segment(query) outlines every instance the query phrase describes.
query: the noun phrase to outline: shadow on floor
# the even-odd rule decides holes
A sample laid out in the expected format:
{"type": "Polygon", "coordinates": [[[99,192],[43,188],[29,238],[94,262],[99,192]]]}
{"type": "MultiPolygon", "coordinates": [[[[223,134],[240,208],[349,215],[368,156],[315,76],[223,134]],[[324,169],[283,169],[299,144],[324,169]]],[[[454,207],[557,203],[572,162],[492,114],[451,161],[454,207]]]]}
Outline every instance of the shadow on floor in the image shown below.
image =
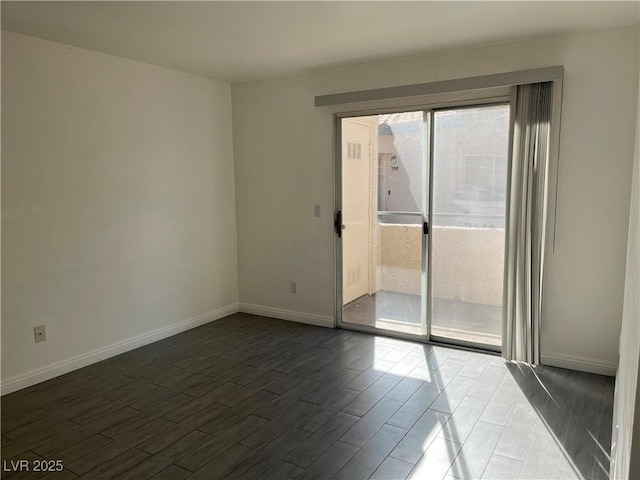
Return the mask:
{"type": "Polygon", "coordinates": [[[517,416],[525,418],[529,427],[520,441],[530,440],[530,449],[539,449],[540,475],[546,474],[551,465],[557,462],[558,476],[564,478],[608,479],[613,409],[614,378],[569,370],[542,366],[536,367],[513,363],[507,363],[507,367],[530,407],[516,412],[517,416]],[[534,444],[541,439],[553,439],[556,447],[548,446],[539,448],[534,444]]]}

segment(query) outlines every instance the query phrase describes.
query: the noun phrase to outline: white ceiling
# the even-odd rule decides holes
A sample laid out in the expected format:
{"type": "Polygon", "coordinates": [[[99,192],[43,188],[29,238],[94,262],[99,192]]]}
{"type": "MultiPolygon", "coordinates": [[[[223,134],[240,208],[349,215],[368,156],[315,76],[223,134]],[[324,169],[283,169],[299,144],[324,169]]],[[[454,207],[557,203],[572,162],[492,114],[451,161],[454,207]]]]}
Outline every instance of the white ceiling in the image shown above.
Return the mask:
{"type": "Polygon", "coordinates": [[[229,82],[235,82],[291,75],[308,70],[444,49],[464,47],[552,33],[639,23],[639,1],[619,2],[559,2],[397,2],[268,2],[146,2],[12,2],[2,1],[2,29],[207,76],[229,82]]]}

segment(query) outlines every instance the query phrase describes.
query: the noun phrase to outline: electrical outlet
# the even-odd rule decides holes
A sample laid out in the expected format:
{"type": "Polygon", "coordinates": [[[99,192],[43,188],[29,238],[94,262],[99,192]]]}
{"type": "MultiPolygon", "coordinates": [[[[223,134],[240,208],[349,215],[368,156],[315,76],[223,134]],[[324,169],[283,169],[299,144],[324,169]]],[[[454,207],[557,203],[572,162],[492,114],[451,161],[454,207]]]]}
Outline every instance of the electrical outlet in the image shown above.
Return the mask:
{"type": "Polygon", "coordinates": [[[315,205],[314,208],[314,217],[321,217],[321,206],[319,205],[315,205]]]}
{"type": "Polygon", "coordinates": [[[290,281],[290,292],[293,293],[297,293],[297,289],[296,282],[292,281],[290,281]]]}
{"type": "Polygon", "coordinates": [[[45,341],[46,339],[45,326],[43,325],[39,325],[41,326],[35,326],[34,329],[34,333],[35,341],[36,343],[45,341]]]}

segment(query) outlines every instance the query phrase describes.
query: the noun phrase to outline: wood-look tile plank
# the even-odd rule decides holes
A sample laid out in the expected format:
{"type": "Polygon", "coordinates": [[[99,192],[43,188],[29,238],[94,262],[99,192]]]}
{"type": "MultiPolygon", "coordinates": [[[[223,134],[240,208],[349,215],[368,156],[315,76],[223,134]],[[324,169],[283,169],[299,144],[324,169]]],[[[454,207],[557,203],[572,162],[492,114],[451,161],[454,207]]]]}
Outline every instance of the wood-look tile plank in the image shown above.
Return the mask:
{"type": "Polygon", "coordinates": [[[611,420],[613,417],[613,403],[614,379],[606,376],[603,380],[603,386],[601,396],[600,407],[598,415],[599,423],[595,449],[593,470],[591,477],[596,480],[604,480],[608,479],[610,464],[610,451],[606,451],[611,442],[612,435],[611,420]]]}
{"type": "Polygon", "coordinates": [[[300,478],[307,480],[319,480],[332,479],[337,472],[360,450],[359,448],[348,444],[342,443],[338,441],[333,444],[308,467],[303,473],[300,478]]]}
{"type": "Polygon", "coordinates": [[[336,416],[341,409],[352,401],[360,392],[355,391],[344,388],[337,391],[314,411],[314,415],[302,419],[295,424],[305,430],[312,432],[316,431],[336,416]]]}
{"type": "Polygon", "coordinates": [[[187,369],[180,375],[169,375],[158,381],[154,382],[157,385],[177,391],[181,392],[197,386],[202,383],[210,380],[210,377],[199,373],[194,369],[187,369]]]}
{"type": "Polygon", "coordinates": [[[9,408],[3,410],[3,414],[1,428],[3,433],[2,436],[3,443],[10,440],[6,435],[12,431],[37,421],[51,414],[42,408],[35,408],[9,415],[9,408]]]}
{"type": "Polygon", "coordinates": [[[323,383],[323,385],[310,394],[306,395],[302,399],[309,402],[317,404],[323,404],[332,398],[336,393],[344,388],[346,384],[347,384],[360,374],[358,371],[346,369],[342,369],[333,376],[333,378],[328,381],[323,383]]]}
{"type": "Polygon", "coordinates": [[[122,410],[127,409],[132,412],[139,413],[136,409],[130,407],[124,402],[118,400],[110,401],[105,404],[88,412],[72,417],[71,421],[80,425],[92,424],[103,418],[122,410]]]}
{"type": "Polygon", "coordinates": [[[264,372],[257,378],[248,383],[247,385],[233,393],[218,400],[218,403],[231,407],[263,390],[265,388],[286,376],[286,374],[280,372],[271,371],[267,372],[264,372]]]}
{"type": "Polygon", "coordinates": [[[109,403],[110,401],[100,396],[92,396],[88,399],[86,394],[80,394],[80,398],[76,399],[75,401],[65,402],[58,404],[47,405],[46,409],[54,414],[63,412],[67,419],[84,414],[109,403]]]}
{"type": "Polygon", "coordinates": [[[256,449],[260,449],[270,442],[274,438],[289,430],[290,426],[294,425],[299,421],[313,415],[314,411],[318,407],[314,404],[302,401],[298,401],[290,408],[270,421],[242,440],[241,443],[246,446],[256,449]]]}
{"type": "Polygon", "coordinates": [[[55,459],[61,460],[65,466],[69,464],[73,461],[100,449],[111,443],[113,440],[100,434],[96,434],[69,447],[55,453],[55,459]]]}
{"type": "Polygon", "coordinates": [[[414,480],[421,480],[425,479],[434,480],[440,480],[444,477],[458,454],[462,445],[452,441],[437,437],[431,444],[409,475],[408,478],[414,480]]]}
{"type": "Polygon", "coordinates": [[[385,371],[372,366],[362,372],[351,381],[344,386],[347,388],[363,392],[370,386],[385,374],[385,371]]]}
{"type": "Polygon", "coordinates": [[[242,465],[232,471],[229,477],[238,479],[261,478],[291,451],[308,437],[310,433],[295,427],[291,427],[285,432],[266,445],[242,465]]]}
{"type": "MultiPolygon", "coordinates": [[[[567,426],[565,441],[565,452],[571,459],[577,470],[585,477],[591,477],[594,471],[594,461],[596,453],[596,440],[589,435],[592,429],[591,422],[598,417],[600,410],[601,388],[588,388],[588,380],[592,377],[588,374],[580,372],[576,387],[578,391],[572,408],[570,421],[567,426]]],[[[603,377],[598,378],[601,382],[603,377]]]]}
{"type": "Polygon", "coordinates": [[[300,369],[310,364],[317,362],[322,362],[322,358],[329,358],[331,357],[326,357],[327,353],[326,349],[314,348],[288,360],[275,368],[277,371],[288,374],[291,374],[300,369]]]}
{"type": "Polygon", "coordinates": [[[334,417],[293,450],[285,459],[287,461],[305,468],[312,464],[315,459],[322,454],[350,428],[359,420],[359,417],[342,412],[338,412],[334,417]]]}
{"type": "Polygon", "coordinates": [[[176,396],[176,392],[166,388],[162,387],[150,394],[138,399],[134,402],[130,403],[131,407],[137,410],[148,410],[161,403],[175,396],[176,396]]]}
{"type": "Polygon", "coordinates": [[[494,453],[491,457],[487,466],[482,475],[482,479],[492,480],[515,479],[519,478],[519,475],[522,468],[522,461],[499,455],[494,453]]]}
{"type": "Polygon", "coordinates": [[[343,370],[349,370],[361,373],[357,370],[349,369],[348,365],[365,353],[354,350],[338,357],[330,362],[325,364],[309,365],[298,370],[300,373],[304,371],[305,375],[312,380],[323,382],[330,380],[343,370]]]}
{"type": "Polygon", "coordinates": [[[353,425],[340,439],[341,442],[350,444],[355,446],[362,447],[395,413],[399,409],[402,404],[392,400],[382,399],[364,416],[353,425]]]}
{"type": "Polygon", "coordinates": [[[377,346],[373,349],[367,351],[351,363],[346,366],[348,368],[362,372],[369,370],[369,371],[373,370],[373,365],[384,357],[394,349],[390,346],[380,346],[377,346]]]}
{"type": "Polygon", "coordinates": [[[170,466],[150,478],[154,480],[183,480],[187,478],[192,475],[192,472],[181,468],[175,465],[170,465],[170,466]]]}
{"type": "MultiPolygon", "coordinates": [[[[577,473],[573,470],[571,472],[567,472],[560,470],[558,470],[555,477],[553,477],[557,480],[584,480],[584,477],[577,473]]],[[[608,479],[608,474],[607,477],[608,479]]]]}
{"type": "Polygon", "coordinates": [[[108,399],[113,401],[116,400],[120,400],[124,405],[128,405],[127,399],[129,395],[144,389],[151,388],[156,387],[154,386],[149,387],[149,385],[141,380],[133,379],[132,380],[117,387],[104,392],[103,396],[108,399]]]}
{"type": "Polygon", "coordinates": [[[395,375],[401,377],[410,377],[411,372],[418,367],[426,366],[425,352],[422,349],[422,345],[416,345],[413,351],[411,352],[387,371],[386,375],[395,375]]]}
{"type": "Polygon", "coordinates": [[[466,441],[452,464],[448,473],[458,478],[465,479],[473,479],[480,478],[490,460],[496,445],[502,433],[503,427],[498,425],[479,421],[476,425],[466,441]]]}
{"type": "Polygon", "coordinates": [[[428,409],[412,427],[390,454],[391,457],[413,464],[417,463],[432,442],[439,434],[443,426],[449,421],[449,415],[438,411],[428,409]]]}
{"type": "Polygon", "coordinates": [[[267,419],[273,419],[285,411],[300,400],[301,398],[317,389],[321,385],[317,382],[315,382],[305,379],[297,385],[279,396],[267,404],[255,411],[255,414],[267,419]]]}
{"type": "Polygon", "coordinates": [[[489,363],[478,377],[468,393],[468,395],[482,400],[487,402],[492,398],[505,375],[506,375],[507,369],[503,366],[497,366],[490,363],[489,363]]]}
{"type": "Polygon", "coordinates": [[[439,388],[443,388],[447,386],[450,381],[454,379],[465,365],[467,361],[453,358],[448,358],[441,363],[434,361],[433,367],[428,364],[428,369],[432,372],[430,376],[432,384],[439,388]]]}
{"type": "Polygon", "coordinates": [[[551,438],[546,436],[534,435],[527,451],[519,477],[521,479],[529,479],[531,480],[545,478],[554,478],[557,473],[560,460],[562,454],[560,449],[551,438]]]}
{"type": "Polygon", "coordinates": [[[399,378],[387,378],[381,377],[373,383],[344,408],[343,411],[352,415],[363,416],[386,395],[390,392],[392,388],[396,386],[399,382],[399,378]]]}
{"type": "Polygon", "coordinates": [[[225,383],[230,381],[234,381],[245,386],[252,378],[257,378],[262,374],[259,370],[248,365],[238,364],[231,368],[220,370],[216,369],[212,371],[211,369],[200,372],[203,374],[209,376],[219,384],[225,383]]]}
{"type": "Polygon", "coordinates": [[[485,369],[491,362],[491,357],[488,355],[468,352],[464,352],[469,354],[469,358],[467,359],[466,364],[462,367],[458,373],[459,376],[469,377],[477,379],[481,376],[485,369]]]}
{"type": "Polygon", "coordinates": [[[139,448],[149,453],[154,454],[160,451],[210,421],[216,421],[226,415],[229,409],[221,405],[215,404],[202,412],[198,412],[175,424],[170,430],[162,432],[162,435],[156,435],[143,442],[138,445],[139,448]]]}
{"type": "Polygon", "coordinates": [[[408,463],[388,456],[384,461],[369,478],[369,480],[403,480],[408,476],[414,467],[414,464],[408,463]]]}
{"type": "Polygon", "coordinates": [[[452,414],[447,422],[443,427],[439,435],[446,439],[461,443],[465,442],[467,438],[475,426],[486,407],[487,403],[481,399],[471,396],[466,396],[460,403],[456,411],[452,414]]]}
{"type": "Polygon", "coordinates": [[[178,394],[141,413],[137,415],[129,418],[103,431],[102,434],[113,439],[118,439],[159,418],[163,415],[183,405],[191,400],[187,395],[178,394]]]}
{"type": "Polygon", "coordinates": [[[461,402],[463,401],[471,387],[473,386],[474,380],[468,377],[457,376],[448,382],[447,386],[442,390],[438,396],[429,407],[431,409],[440,411],[445,413],[452,414],[461,402]]]}
{"type": "Polygon", "coordinates": [[[90,453],[76,460],[69,463],[66,467],[73,472],[80,475],[85,474],[99,465],[110,460],[160,432],[168,429],[173,423],[160,418],[108,444],[100,449],[90,453]]]}
{"type": "MultiPolygon", "coordinates": [[[[423,380],[409,377],[403,377],[385,396],[385,398],[398,401],[405,402],[421,387],[425,384],[423,380]]],[[[387,377],[390,374],[388,373],[383,376],[383,378],[387,377]]]]}
{"type": "Polygon", "coordinates": [[[148,458],[149,454],[135,448],[130,449],[95,468],[78,478],[90,480],[103,480],[110,479],[148,458]]]}
{"type": "Polygon", "coordinates": [[[304,469],[298,466],[288,462],[284,461],[279,461],[272,469],[268,470],[264,477],[268,479],[289,480],[297,479],[304,471],[304,469]]]}
{"type": "Polygon", "coordinates": [[[81,430],[81,427],[71,422],[65,421],[42,431],[32,433],[8,445],[2,449],[1,455],[3,460],[14,458],[28,451],[36,449],[39,446],[67,434],[72,434],[81,430]]]}
{"type": "Polygon", "coordinates": [[[150,478],[159,473],[186,455],[212,439],[212,437],[202,432],[194,431],[160,451],[139,463],[116,477],[117,480],[136,480],[150,478]]]}
{"type": "Polygon", "coordinates": [[[133,417],[139,413],[138,411],[129,407],[125,407],[115,411],[109,415],[102,416],[93,422],[85,425],[81,428],[70,431],[46,443],[36,447],[33,450],[41,455],[50,457],[58,452],[117,424],[133,417]]]}
{"type": "Polygon", "coordinates": [[[286,392],[290,389],[295,387],[307,379],[304,376],[292,373],[287,375],[281,379],[264,388],[266,391],[280,395],[284,394],[286,392]]]}
{"type": "Polygon", "coordinates": [[[191,355],[187,355],[185,358],[177,360],[172,363],[173,366],[179,368],[193,368],[200,371],[212,364],[225,361],[216,356],[215,350],[213,351],[196,351],[191,355]]]}
{"type": "MultiPolygon", "coordinates": [[[[202,412],[203,414],[212,409],[226,410],[223,406],[217,405],[215,395],[213,399],[207,395],[202,397],[193,399],[188,401],[176,408],[171,410],[163,415],[163,418],[178,423],[182,422],[190,417],[198,414],[198,412],[202,412]]],[[[229,387],[223,388],[224,392],[220,392],[220,395],[226,395],[237,389],[242,387],[238,385],[229,383],[219,387],[222,388],[229,384],[229,387]]]]}
{"type": "Polygon", "coordinates": [[[412,342],[388,338],[387,341],[387,345],[391,347],[391,351],[382,357],[383,360],[391,362],[395,364],[401,361],[410,354],[415,351],[419,348],[417,344],[412,342]]]}
{"type": "Polygon", "coordinates": [[[182,467],[192,471],[197,471],[213,459],[222,454],[229,449],[269,421],[254,415],[250,415],[234,425],[224,432],[211,439],[199,447],[194,449],[185,456],[175,463],[182,467]]]}
{"type": "Polygon", "coordinates": [[[411,428],[416,421],[420,418],[433,402],[441,393],[425,384],[416,391],[398,410],[391,418],[388,422],[391,425],[406,429],[411,428]]]}
{"type": "Polygon", "coordinates": [[[349,480],[358,478],[367,478],[374,473],[376,469],[380,466],[387,456],[401,440],[406,433],[406,430],[388,425],[384,425],[376,434],[367,441],[364,445],[345,465],[341,470],[337,472],[336,478],[340,480],[349,480]]]}
{"type": "Polygon", "coordinates": [[[198,429],[215,436],[223,432],[240,421],[244,418],[254,413],[257,409],[273,400],[277,395],[264,391],[259,391],[258,393],[242,401],[226,411],[221,415],[217,415],[215,419],[208,421],[204,424],[200,423],[198,429]]]}
{"type": "Polygon", "coordinates": [[[509,384],[503,380],[491,399],[480,418],[483,421],[505,426],[516,404],[516,400],[521,394],[517,386],[509,384]]]}
{"type": "Polygon", "coordinates": [[[154,394],[158,392],[163,391],[162,387],[155,385],[151,383],[147,383],[145,378],[144,384],[142,382],[142,387],[135,390],[119,398],[123,402],[129,405],[133,404],[139,400],[154,394]]]}
{"type": "Polygon", "coordinates": [[[518,406],[513,410],[495,449],[495,453],[499,455],[512,458],[520,461],[524,461],[527,451],[535,433],[529,427],[528,422],[523,422],[524,414],[523,410],[525,407],[518,406]]]}
{"type": "Polygon", "coordinates": [[[10,439],[16,442],[19,441],[29,441],[38,438],[44,431],[50,431],[55,428],[59,427],[59,425],[64,424],[68,419],[66,415],[62,414],[54,414],[45,417],[40,420],[30,423],[11,432],[4,434],[10,439]]]}

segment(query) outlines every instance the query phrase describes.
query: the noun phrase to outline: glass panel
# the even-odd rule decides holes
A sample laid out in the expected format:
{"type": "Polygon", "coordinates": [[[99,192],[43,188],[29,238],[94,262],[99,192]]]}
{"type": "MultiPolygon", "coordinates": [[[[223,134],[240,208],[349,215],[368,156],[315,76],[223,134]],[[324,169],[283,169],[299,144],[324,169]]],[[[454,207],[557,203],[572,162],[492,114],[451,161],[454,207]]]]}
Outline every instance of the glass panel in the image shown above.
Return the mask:
{"type": "Polygon", "coordinates": [[[507,171],[509,124],[509,105],[494,106],[437,111],[434,118],[433,208],[431,241],[432,245],[432,310],[431,335],[493,346],[501,346],[507,171]]]}
{"type": "Polygon", "coordinates": [[[423,257],[422,210],[425,182],[424,177],[423,112],[406,112],[401,113],[342,119],[342,158],[343,237],[343,323],[361,325],[410,334],[423,335],[425,331],[425,319],[423,303],[423,257]],[[350,143],[363,144],[361,159],[348,158],[350,143]]]}

